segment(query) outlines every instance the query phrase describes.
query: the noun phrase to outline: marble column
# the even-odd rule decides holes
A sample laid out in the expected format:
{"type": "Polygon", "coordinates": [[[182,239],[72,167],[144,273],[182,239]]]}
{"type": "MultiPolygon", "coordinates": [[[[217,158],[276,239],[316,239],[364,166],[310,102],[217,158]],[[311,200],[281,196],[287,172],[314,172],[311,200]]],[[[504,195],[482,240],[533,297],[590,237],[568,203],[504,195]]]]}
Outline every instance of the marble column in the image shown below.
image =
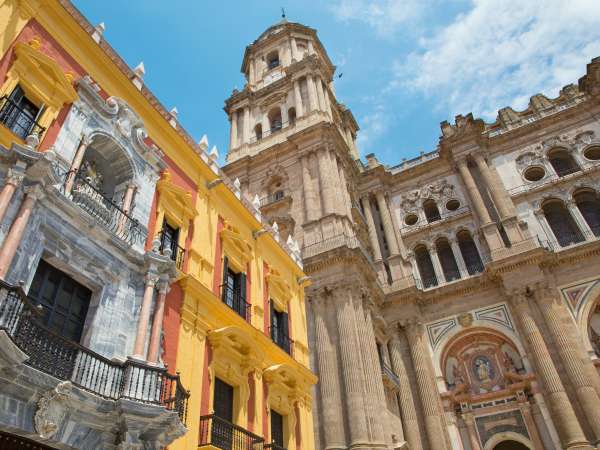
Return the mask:
{"type": "Polygon", "coordinates": [[[544,287],[538,287],[535,291],[537,302],[559,354],[565,370],[578,398],[581,407],[596,437],[596,440],[600,440],[600,399],[591,380],[587,375],[584,363],[584,357],[578,343],[571,339],[572,334],[570,317],[565,316],[568,314],[557,295],[556,289],[544,287]]]}
{"type": "Polygon", "coordinates": [[[250,135],[250,107],[246,106],[243,111],[243,131],[242,144],[246,144],[249,143],[250,135]]]}
{"type": "Polygon", "coordinates": [[[327,326],[326,315],[326,306],[323,298],[317,298],[312,302],[314,314],[316,358],[318,370],[320,399],[322,407],[323,431],[326,450],[346,449],[343,426],[340,414],[342,410],[340,387],[338,383],[338,377],[337,356],[333,341],[327,326]]]}
{"type": "Polygon", "coordinates": [[[370,200],[368,196],[361,197],[361,200],[365,217],[367,222],[367,226],[371,243],[373,250],[374,256],[374,260],[377,261],[382,259],[381,251],[374,221],[371,208],[370,200]]]}
{"type": "Polygon", "coordinates": [[[237,110],[232,112],[231,119],[230,140],[230,148],[232,149],[237,147],[237,135],[238,131],[237,126],[238,118],[238,114],[237,110]]]}
{"type": "Polygon", "coordinates": [[[155,269],[150,268],[145,276],[145,287],[138,320],[136,337],[134,345],[133,356],[140,360],[144,360],[144,350],[148,325],[149,321],[152,302],[154,295],[155,286],[159,279],[158,274],[155,269]]]}
{"type": "Polygon", "coordinates": [[[324,83],[321,79],[322,86],[325,105],[325,111],[328,115],[328,116],[332,118],[331,104],[328,90],[327,85],[328,84],[324,83]]]}
{"type": "Polygon", "coordinates": [[[383,191],[376,191],[376,198],[384,230],[384,232],[391,256],[399,254],[399,249],[392,221],[390,211],[387,204],[383,191]]]}
{"type": "Polygon", "coordinates": [[[22,167],[15,166],[9,169],[6,176],[4,185],[0,194],[0,224],[5,216],[9,206],[11,200],[16,190],[23,180],[25,175],[22,167]]]}
{"type": "Polygon", "coordinates": [[[37,201],[44,197],[45,193],[41,185],[37,184],[25,188],[25,197],[15,218],[4,240],[0,249],[0,279],[5,279],[6,275],[22,239],[34,207],[37,201]]]}
{"type": "Polygon", "coordinates": [[[423,409],[426,432],[431,450],[447,450],[446,446],[445,431],[443,425],[443,412],[438,401],[438,390],[434,383],[435,378],[431,372],[429,366],[428,356],[424,339],[423,325],[414,322],[407,325],[406,330],[417,382],[417,386],[423,409]]]}
{"type": "Polygon", "coordinates": [[[399,395],[400,409],[405,438],[408,443],[411,450],[421,450],[423,449],[413,394],[413,389],[410,383],[404,361],[403,355],[407,346],[402,345],[398,330],[393,330],[391,336],[389,348],[392,367],[400,382],[399,395]]]}
{"type": "Polygon", "coordinates": [[[532,356],[534,361],[538,378],[545,389],[553,420],[556,426],[563,448],[569,449],[592,448],[586,439],[558,373],[539,329],[532,315],[526,295],[522,292],[512,292],[511,301],[515,312],[514,316],[518,318],[522,334],[530,348],[529,352],[532,356]]]}
{"type": "MultiPolygon", "coordinates": [[[[338,345],[340,353],[346,402],[346,410],[348,418],[350,437],[352,447],[368,442],[367,425],[365,412],[367,408],[365,396],[363,391],[364,373],[360,370],[360,366],[357,362],[357,352],[365,335],[359,340],[357,334],[357,320],[352,299],[352,290],[344,287],[338,287],[335,292],[335,306],[338,335],[338,345]]],[[[368,371],[366,376],[373,376],[368,371]]]]}
{"type": "Polygon", "coordinates": [[[320,149],[317,154],[318,160],[319,178],[321,189],[321,202],[324,216],[335,212],[335,200],[334,195],[335,189],[331,175],[329,150],[325,149],[320,149]]]}
{"type": "Polygon", "coordinates": [[[491,218],[480,193],[477,187],[474,179],[468,167],[466,159],[463,158],[457,161],[457,166],[463,182],[464,183],[470,199],[481,224],[484,225],[492,222],[491,218]]]}
{"type": "Polygon", "coordinates": [[[85,154],[86,149],[91,142],[90,138],[86,136],[82,136],[79,144],[70,167],[65,184],[65,194],[68,195],[71,193],[76,175],[80,168],[85,154]]]}
{"type": "Polygon", "coordinates": [[[318,101],[316,89],[314,79],[312,75],[307,75],[306,78],[307,82],[307,86],[309,101],[309,112],[311,112],[318,109],[318,101]]]}
{"type": "Polygon", "coordinates": [[[299,80],[294,80],[293,84],[294,88],[294,99],[295,101],[296,115],[298,119],[304,115],[304,109],[300,87],[300,83],[299,80]]]}
{"type": "Polygon", "coordinates": [[[162,275],[160,276],[158,288],[158,297],[156,303],[152,325],[147,361],[154,364],[158,363],[161,337],[163,327],[164,307],[167,293],[169,292],[169,287],[170,281],[168,276],[162,275]]]}
{"type": "Polygon", "coordinates": [[[137,188],[137,186],[132,182],[128,184],[127,189],[123,198],[122,206],[121,208],[124,214],[120,214],[117,228],[116,235],[121,237],[127,223],[127,216],[129,216],[132,209],[133,198],[137,188]]]}
{"type": "Polygon", "coordinates": [[[303,190],[304,194],[305,222],[315,221],[318,216],[318,214],[314,187],[312,178],[310,174],[309,155],[307,154],[301,157],[302,172],[303,190]]]}
{"type": "Polygon", "coordinates": [[[508,203],[510,199],[503,186],[498,185],[498,182],[495,180],[490,168],[481,153],[477,152],[471,155],[472,156],[483,178],[495,204],[501,219],[504,219],[513,215],[513,212],[508,203]]]}

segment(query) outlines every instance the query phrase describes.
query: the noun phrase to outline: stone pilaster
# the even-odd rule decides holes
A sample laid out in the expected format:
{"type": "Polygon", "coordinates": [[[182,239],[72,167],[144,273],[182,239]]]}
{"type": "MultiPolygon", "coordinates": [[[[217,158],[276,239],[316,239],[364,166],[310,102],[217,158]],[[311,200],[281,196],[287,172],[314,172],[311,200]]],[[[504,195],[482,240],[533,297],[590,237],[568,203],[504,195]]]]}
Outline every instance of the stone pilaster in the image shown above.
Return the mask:
{"type": "Polygon", "coordinates": [[[232,149],[237,147],[237,137],[238,129],[237,131],[238,114],[237,110],[232,112],[231,119],[230,141],[230,148],[232,149]]]}
{"type": "Polygon", "coordinates": [[[370,200],[368,196],[363,196],[361,200],[369,234],[370,239],[373,250],[374,256],[375,261],[381,260],[382,257],[377,234],[375,224],[372,213],[371,207],[370,200]]]}
{"type": "Polygon", "coordinates": [[[403,354],[407,349],[402,343],[399,334],[399,330],[394,329],[392,333],[389,348],[392,367],[400,381],[399,394],[400,409],[405,438],[408,443],[411,450],[421,450],[423,449],[416,410],[413,395],[413,390],[410,384],[407,371],[404,362],[403,354]]]}
{"type": "Polygon", "coordinates": [[[563,447],[567,449],[588,449],[592,448],[585,437],[552,359],[539,329],[531,313],[527,297],[524,292],[514,291],[511,295],[511,301],[515,311],[514,316],[518,318],[521,332],[529,346],[535,365],[537,374],[545,390],[549,403],[551,414],[559,435],[563,447]]]}
{"type": "Polygon", "coordinates": [[[294,97],[296,112],[296,116],[299,118],[303,116],[304,114],[304,107],[301,94],[299,80],[294,80],[293,84],[294,88],[294,97]]]}
{"type": "Polygon", "coordinates": [[[244,144],[248,144],[250,137],[250,107],[246,106],[243,111],[243,132],[242,143],[244,144]]]}
{"type": "Polygon", "coordinates": [[[319,176],[321,191],[321,201],[323,213],[325,215],[331,214],[335,212],[335,200],[334,196],[335,188],[331,176],[329,150],[325,149],[319,150],[317,155],[318,159],[319,176]]]}
{"type": "Polygon", "coordinates": [[[383,191],[378,191],[376,194],[376,198],[378,205],[380,213],[386,239],[391,255],[399,255],[399,249],[392,221],[390,211],[387,204],[383,191]]]}
{"type": "Polygon", "coordinates": [[[316,89],[314,79],[312,75],[306,75],[307,84],[307,88],[309,100],[309,113],[318,109],[318,102],[316,89]]]}
{"type": "Polygon", "coordinates": [[[501,219],[504,219],[512,215],[512,208],[507,204],[510,200],[503,186],[499,186],[492,174],[490,168],[481,153],[476,152],[472,154],[473,159],[483,178],[495,204],[501,219]]]}
{"type": "Polygon", "coordinates": [[[301,157],[303,187],[304,195],[304,205],[305,221],[308,222],[315,220],[318,214],[313,181],[310,174],[310,164],[309,155],[305,155],[301,157]]]}

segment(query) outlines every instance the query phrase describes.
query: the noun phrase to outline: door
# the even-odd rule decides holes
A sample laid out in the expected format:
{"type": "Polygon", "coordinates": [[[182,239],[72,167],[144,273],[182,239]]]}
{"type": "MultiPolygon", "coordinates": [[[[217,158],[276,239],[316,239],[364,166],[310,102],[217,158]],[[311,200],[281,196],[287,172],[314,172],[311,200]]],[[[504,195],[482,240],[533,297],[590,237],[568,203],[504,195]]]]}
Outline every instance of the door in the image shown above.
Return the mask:
{"type": "Polygon", "coordinates": [[[3,109],[1,120],[7,127],[17,135],[24,139],[29,134],[40,110],[32,102],[27,99],[21,87],[17,86],[10,95],[8,100],[3,109]]]}
{"type": "Polygon", "coordinates": [[[179,229],[171,226],[165,221],[162,228],[161,243],[161,250],[163,251],[167,249],[167,248],[171,250],[171,258],[173,261],[177,261],[178,251],[179,229]]]}
{"type": "Polygon", "coordinates": [[[271,442],[279,447],[284,448],[283,418],[281,415],[273,410],[271,410],[271,442]]]}
{"type": "Polygon", "coordinates": [[[234,429],[233,424],[233,416],[234,388],[230,385],[218,378],[215,378],[214,395],[213,405],[214,415],[211,434],[212,438],[212,443],[215,447],[226,450],[232,449],[234,429]]]}
{"type": "Polygon", "coordinates": [[[33,281],[29,290],[28,297],[34,305],[41,305],[43,314],[43,322],[47,327],[66,338],[76,342],[80,341],[91,297],[91,291],[67,275],[41,259],[36,272],[33,281]]]}

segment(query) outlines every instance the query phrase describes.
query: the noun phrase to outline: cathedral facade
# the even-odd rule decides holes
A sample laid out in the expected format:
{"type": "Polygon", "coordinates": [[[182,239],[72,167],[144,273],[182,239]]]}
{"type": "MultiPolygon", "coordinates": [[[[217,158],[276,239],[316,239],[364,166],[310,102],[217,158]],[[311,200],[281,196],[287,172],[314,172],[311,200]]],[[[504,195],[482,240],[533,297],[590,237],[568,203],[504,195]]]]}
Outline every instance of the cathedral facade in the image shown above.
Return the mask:
{"type": "Polygon", "coordinates": [[[232,126],[225,173],[240,180],[242,192],[255,197],[265,218],[286,238],[290,235],[301,244],[305,272],[312,278],[307,293],[307,313],[312,367],[319,379],[314,391],[315,447],[321,449],[409,448],[414,450],[591,449],[600,441],[600,309],[600,59],[591,60],[577,84],[566,85],[555,99],[535,94],[524,111],[502,108],[493,124],[469,115],[458,115],[453,123],[442,122],[438,148],[392,167],[380,163],[372,153],[361,162],[356,145],[358,125],[350,110],[336,99],[333,83],[334,67],[314,29],[284,20],[268,29],[245,49],[241,70],[248,81],[241,91],[235,90],[224,106],[232,126]]]}

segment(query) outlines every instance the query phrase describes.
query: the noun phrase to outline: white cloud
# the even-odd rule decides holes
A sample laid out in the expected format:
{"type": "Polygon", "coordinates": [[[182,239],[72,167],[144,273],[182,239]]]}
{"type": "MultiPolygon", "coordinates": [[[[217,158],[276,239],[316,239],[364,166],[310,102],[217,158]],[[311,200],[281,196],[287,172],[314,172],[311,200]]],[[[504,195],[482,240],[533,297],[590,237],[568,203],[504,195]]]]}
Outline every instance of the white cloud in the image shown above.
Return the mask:
{"type": "Polygon", "coordinates": [[[435,32],[432,37],[421,39],[420,49],[410,54],[408,58],[395,64],[395,78],[389,89],[413,88],[438,101],[441,107],[450,109],[452,114],[472,112],[489,120],[495,119],[497,109],[509,105],[517,109],[525,108],[531,95],[542,92],[549,96],[556,96],[563,85],[576,82],[585,72],[585,66],[593,56],[600,56],[600,2],[596,0],[541,0],[533,1],[511,0],[474,0],[470,11],[459,15],[448,25],[435,32]]]}
{"type": "Polygon", "coordinates": [[[359,149],[363,150],[368,149],[370,145],[389,130],[393,120],[389,112],[383,103],[377,103],[373,110],[365,115],[359,118],[359,122],[361,128],[358,134],[357,143],[359,149]]]}

